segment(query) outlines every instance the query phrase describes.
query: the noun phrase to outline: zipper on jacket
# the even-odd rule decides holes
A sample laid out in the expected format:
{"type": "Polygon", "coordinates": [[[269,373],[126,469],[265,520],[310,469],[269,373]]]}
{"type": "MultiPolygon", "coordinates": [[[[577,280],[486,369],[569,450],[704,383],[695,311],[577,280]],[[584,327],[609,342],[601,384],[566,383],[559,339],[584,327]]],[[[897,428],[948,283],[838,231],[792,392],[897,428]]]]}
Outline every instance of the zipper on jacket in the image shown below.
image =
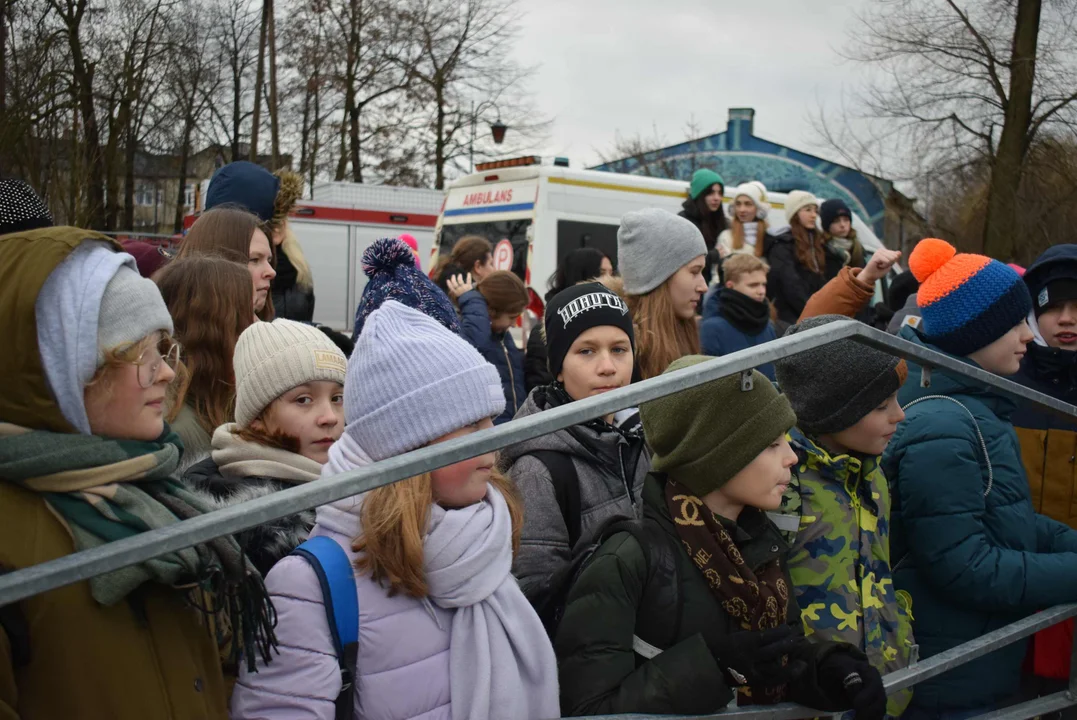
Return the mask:
{"type": "Polygon", "coordinates": [[[622,439],[618,444],[618,454],[621,471],[621,476],[624,483],[629,498],[632,505],[635,506],[636,500],[632,491],[632,485],[627,475],[627,469],[625,465],[623,453],[625,444],[622,439]]]}
{"type": "Polygon", "coordinates": [[[510,357],[503,339],[503,337],[500,343],[504,353],[507,367],[509,372],[510,384],[512,388],[513,406],[513,414],[519,409],[519,405],[515,388],[514,374],[510,357]]]}

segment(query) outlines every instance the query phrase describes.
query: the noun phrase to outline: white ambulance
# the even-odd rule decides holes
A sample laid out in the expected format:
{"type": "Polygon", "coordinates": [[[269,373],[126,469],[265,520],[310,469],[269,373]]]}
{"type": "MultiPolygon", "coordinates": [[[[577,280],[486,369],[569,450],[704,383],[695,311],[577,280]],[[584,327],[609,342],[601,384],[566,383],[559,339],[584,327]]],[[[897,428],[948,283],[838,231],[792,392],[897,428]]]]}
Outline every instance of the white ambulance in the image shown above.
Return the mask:
{"type": "MultiPolygon", "coordinates": [[[[678,213],[687,195],[688,182],[633,175],[574,169],[561,165],[542,164],[538,156],[478,164],[477,171],[450,184],[436,228],[432,265],[463,236],[474,234],[486,237],[494,247],[494,260],[498,269],[512,269],[542,298],[560,259],[576,248],[591,247],[601,250],[617,267],[617,230],[623,213],[651,207],[678,213]]],[[[868,253],[883,245],[860,217],[854,217],[854,226],[868,253]]],[[[773,228],[784,224],[784,193],[769,193],[768,200],[776,214],[773,228]]]]}

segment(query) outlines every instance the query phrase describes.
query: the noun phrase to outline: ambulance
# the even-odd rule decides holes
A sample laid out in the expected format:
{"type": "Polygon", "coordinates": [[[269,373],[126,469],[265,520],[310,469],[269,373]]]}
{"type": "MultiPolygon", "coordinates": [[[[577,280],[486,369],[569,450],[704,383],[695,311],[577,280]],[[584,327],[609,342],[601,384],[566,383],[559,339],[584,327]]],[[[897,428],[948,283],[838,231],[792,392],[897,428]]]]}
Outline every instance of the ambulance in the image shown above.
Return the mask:
{"type": "MultiPolygon", "coordinates": [[[[436,226],[431,266],[435,266],[440,255],[450,253],[455,242],[467,235],[480,235],[491,241],[496,268],[514,271],[533,291],[533,298],[542,298],[561,258],[576,248],[591,247],[601,251],[617,266],[617,231],[622,214],[645,208],[661,208],[677,214],[687,196],[688,183],[684,181],[570,168],[564,160],[544,165],[539,157],[528,157],[477,164],[476,172],[450,183],[436,226]]],[[[853,225],[868,254],[883,246],[868,225],[854,214],[853,225]]],[[[771,227],[785,225],[783,209],[786,194],[769,193],[767,198],[776,215],[771,227]]],[[[529,309],[537,315],[541,312],[541,302],[535,301],[529,309]]]]}

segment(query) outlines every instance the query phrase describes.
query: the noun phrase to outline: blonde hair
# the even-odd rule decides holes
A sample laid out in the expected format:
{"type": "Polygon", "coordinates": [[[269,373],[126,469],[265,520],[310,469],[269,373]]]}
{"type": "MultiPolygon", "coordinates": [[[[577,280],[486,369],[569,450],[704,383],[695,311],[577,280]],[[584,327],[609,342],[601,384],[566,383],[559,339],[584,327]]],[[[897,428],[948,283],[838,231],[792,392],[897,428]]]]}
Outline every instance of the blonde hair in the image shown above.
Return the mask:
{"type": "Polygon", "coordinates": [[[770,268],[768,264],[763,259],[753,255],[741,254],[735,254],[725,260],[722,264],[723,272],[726,282],[736,282],[741,276],[758,271],[768,272],[770,268]]]}
{"type": "MultiPolygon", "coordinates": [[[[431,506],[435,503],[431,473],[421,475],[370,491],[364,498],[361,513],[363,534],[353,540],[352,549],[360,555],[354,563],[357,569],[388,589],[390,595],[401,593],[414,598],[425,598],[429,592],[424,571],[423,537],[426,532],[431,506]]],[[[514,486],[505,476],[493,470],[489,481],[502,493],[508,506],[512,528],[512,550],[514,558],[518,550],[522,526],[523,508],[514,486]]]]}
{"type": "Polygon", "coordinates": [[[313,288],[313,277],[312,272],[290,223],[285,219],[281,228],[281,240],[280,249],[288,259],[296,270],[297,276],[296,282],[299,287],[308,290],[313,288]]]}
{"type": "Polygon", "coordinates": [[[674,361],[684,356],[701,353],[698,328],[695,319],[683,319],[675,313],[668,280],[647,295],[627,295],[626,301],[633,318],[636,344],[635,361],[640,368],[642,378],[647,379],[661,374],[674,361]]]}
{"type": "MultiPolygon", "coordinates": [[[[174,337],[165,332],[159,331],[149,334],[137,342],[106,349],[103,354],[104,360],[85,387],[89,387],[100,384],[107,393],[112,389],[108,384],[112,381],[107,375],[109,370],[126,365],[137,363],[144,353],[157,346],[175,343],[174,337]]],[[[165,416],[166,422],[172,423],[182,409],[184,396],[190,383],[190,375],[186,366],[180,361],[174,369],[175,377],[170,383],[166,395],[166,406],[168,410],[165,416]]]]}

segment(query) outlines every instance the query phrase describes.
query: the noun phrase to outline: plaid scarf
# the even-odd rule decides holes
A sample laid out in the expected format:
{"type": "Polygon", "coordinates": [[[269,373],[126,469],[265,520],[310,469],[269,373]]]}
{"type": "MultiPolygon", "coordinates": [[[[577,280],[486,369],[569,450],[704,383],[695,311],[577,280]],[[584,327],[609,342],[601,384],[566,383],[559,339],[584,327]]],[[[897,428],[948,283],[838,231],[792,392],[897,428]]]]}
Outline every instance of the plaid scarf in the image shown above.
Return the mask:
{"type": "MultiPolygon", "coordinates": [[[[13,483],[41,495],[72,536],[76,552],[173,524],[211,511],[205,502],[174,478],[182,452],[182,441],[166,426],[164,434],[152,443],[28,429],[0,422],[0,481],[13,483]]],[[[213,612],[226,611],[216,624],[220,633],[231,633],[242,642],[231,642],[233,655],[242,648],[252,670],[256,649],[268,663],[274,640],[275,613],[261,578],[230,534],[89,579],[91,594],[97,602],[107,606],[119,602],[144,583],[152,582],[188,591],[191,602],[204,610],[203,597],[215,599],[213,612]]],[[[218,637],[225,644],[230,638],[218,637]]]]}
{"type": "MultiPolygon", "coordinates": [[[[678,534],[690,557],[707,581],[711,591],[724,610],[738,622],[744,631],[757,631],[779,627],[787,621],[789,590],[779,558],[769,562],[757,576],[745,562],[733,539],[715,514],[687,488],[669,478],[665,486],[666,503],[678,534]]],[[[786,686],[762,688],[753,695],[751,688],[740,688],[741,697],[759,704],[777,703],[784,699],[786,686]]]]}

